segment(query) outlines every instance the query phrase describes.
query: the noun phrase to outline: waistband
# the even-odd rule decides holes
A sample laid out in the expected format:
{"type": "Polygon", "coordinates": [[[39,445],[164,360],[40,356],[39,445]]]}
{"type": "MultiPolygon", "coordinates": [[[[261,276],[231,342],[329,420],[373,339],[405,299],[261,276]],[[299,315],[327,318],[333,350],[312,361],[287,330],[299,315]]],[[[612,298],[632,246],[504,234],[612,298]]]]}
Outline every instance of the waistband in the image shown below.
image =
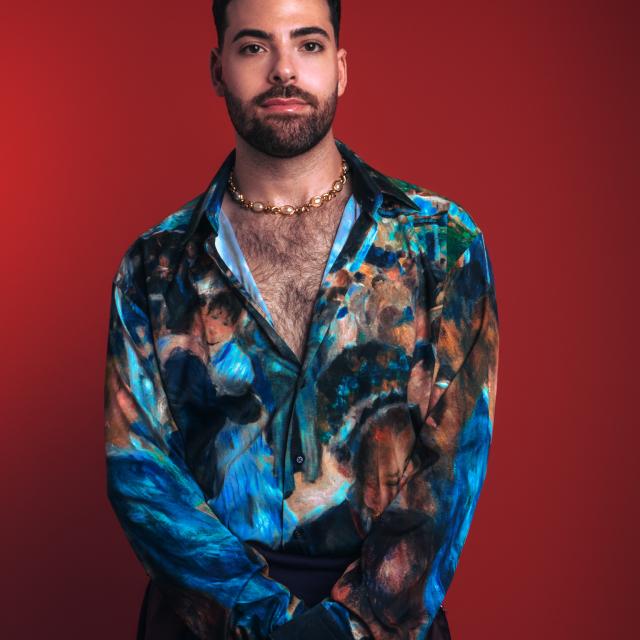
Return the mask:
{"type": "Polygon", "coordinates": [[[265,557],[269,565],[269,577],[285,585],[291,592],[299,597],[309,606],[313,606],[329,595],[333,586],[343,574],[349,565],[359,558],[359,554],[351,556],[311,556],[273,550],[259,543],[251,542],[252,546],[265,557]]]}

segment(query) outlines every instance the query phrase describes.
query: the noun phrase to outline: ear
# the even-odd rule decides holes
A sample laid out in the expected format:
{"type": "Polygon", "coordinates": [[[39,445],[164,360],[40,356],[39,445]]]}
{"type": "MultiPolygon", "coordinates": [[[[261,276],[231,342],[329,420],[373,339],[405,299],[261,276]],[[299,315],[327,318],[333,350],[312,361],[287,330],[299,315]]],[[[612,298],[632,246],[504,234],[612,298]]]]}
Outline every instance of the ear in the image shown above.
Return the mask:
{"type": "Polygon", "coordinates": [[[338,73],[338,96],[342,96],[346,90],[347,82],[347,51],[342,48],[337,51],[338,73]]]}
{"type": "Polygon", "coordinates": [[[221,54],[218,48],[211,49],[210,58],[210,71],[212,83],[215,91],[218,96],[224,96],[224,83],[222,79],[221,54]]]}

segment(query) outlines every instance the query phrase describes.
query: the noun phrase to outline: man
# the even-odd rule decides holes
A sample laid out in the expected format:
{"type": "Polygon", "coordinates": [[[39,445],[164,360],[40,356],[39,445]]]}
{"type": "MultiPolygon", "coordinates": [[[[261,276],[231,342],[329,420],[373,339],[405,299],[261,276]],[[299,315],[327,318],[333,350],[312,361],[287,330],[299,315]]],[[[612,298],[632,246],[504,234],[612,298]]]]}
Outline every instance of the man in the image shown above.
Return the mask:
{"type": "Polygon", "coordinates": [[[128,539],[151,579],[140,616],[138,638],[357,639],[450,638],[442,603],[468,532],[485,475],[493,425],[498,363],[498,323],[494,281],[483,235],[468,213],[453,202],[420,187],[379,174],[332,134],[336,104],[347,85],[346,51],[339,47],[340,2],[323,0],[216,0],[213,5],[219,42],[211,57],[212,84],[226,102],[237,142],[206,191],[136,239],[125,254],[114,279],[105,386],[108,496],[128,539]]]}

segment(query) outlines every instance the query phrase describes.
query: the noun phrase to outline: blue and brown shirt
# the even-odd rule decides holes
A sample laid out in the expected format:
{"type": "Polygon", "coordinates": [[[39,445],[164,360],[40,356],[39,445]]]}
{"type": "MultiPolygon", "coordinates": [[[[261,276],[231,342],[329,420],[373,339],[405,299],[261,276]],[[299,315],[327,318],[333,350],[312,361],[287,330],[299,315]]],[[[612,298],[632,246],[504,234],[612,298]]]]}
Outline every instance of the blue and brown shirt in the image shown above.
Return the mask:
{"type": "Polygon", "coordinates": [[[107,494],[124,532],[145,570],[195,638],[312,638],[316,628],[324,638],[425,639],[451,582],[485,478],[492,433],[498,370],[498,320],[494,279],[483,233],[467,212],[454,202],[418,186],[385,176],[368,165],[342,142],[335,143],[350,167],[353,194],[345,208],[317,296],[302,363],[278,334],[220,206],[235,156],[232,150],[206,191],[141,235],[128,247],[113,280],[105,382],[107,494]],[[344,570],[321,601],[312,604],[273,577],[269,551],[282,557],[346,559],[344,570]]]}

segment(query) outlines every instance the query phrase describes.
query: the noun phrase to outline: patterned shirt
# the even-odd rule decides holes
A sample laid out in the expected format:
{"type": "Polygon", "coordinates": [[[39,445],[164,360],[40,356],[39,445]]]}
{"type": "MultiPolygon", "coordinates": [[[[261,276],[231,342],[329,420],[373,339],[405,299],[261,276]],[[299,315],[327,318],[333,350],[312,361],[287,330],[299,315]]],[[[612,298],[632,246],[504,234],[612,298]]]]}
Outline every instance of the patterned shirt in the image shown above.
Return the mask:
{"type": "Polygon", "coordinates": [[[498,370],[498,319],[494,279],[483,232],[461,206],[424,188],[381,174],[337,139],[336,146],[349,165],[353,194],[344,210],[315,303],[302,362],[278,334],[221,206],[236,151],[231,152],[203,193],[141,235],[127,249],[113,280],[105,381],[106,461],[108,498],[138,559],[196,638],[260,638],[424,639],[451,583],[485,477],[492,434],[498,370]],[[260,548],[315,557],[355,557],[321,603],[310,605],[272,577],[260,548]]]}

